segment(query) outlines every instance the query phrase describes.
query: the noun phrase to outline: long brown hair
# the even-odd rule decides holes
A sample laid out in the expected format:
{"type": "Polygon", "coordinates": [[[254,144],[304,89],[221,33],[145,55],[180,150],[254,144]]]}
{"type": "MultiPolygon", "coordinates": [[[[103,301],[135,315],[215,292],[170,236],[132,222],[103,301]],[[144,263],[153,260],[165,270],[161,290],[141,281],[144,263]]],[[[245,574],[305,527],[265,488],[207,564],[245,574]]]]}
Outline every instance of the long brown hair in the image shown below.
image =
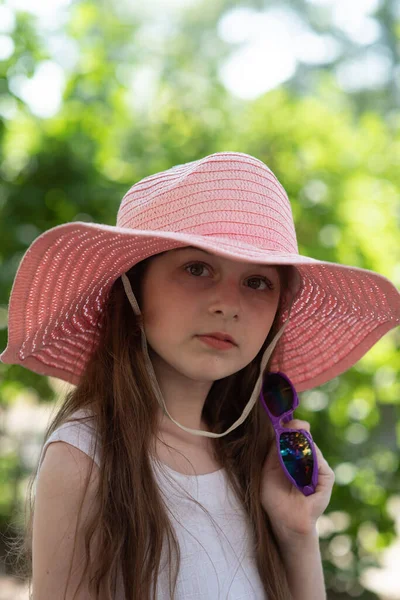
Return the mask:
{"type": "MultiPolygon", "coordinates": [[[[45,440],[78,409],[89,408],[95,416],[97,432],[102,454],[97,495],[99,509],[84,529],[87,553],[83,577],[88,575],[91,593],[106,600],[112,600],[120,568],[127,600],[155,600],[156,585],[151,596],[152,582],[156,581],[164,539],[168,539],[169,557],[170,595],[173,599],[180,563],[179,545],[152,470],[149,455],[154,452],[154,440],[157,436],[157,400],[147,371],[142,349],[139,319],[132,310],[120,277],[112,285],[98,322],[100,341],[94,350],[78,385],[68,392],[59,411],[46,430],[45,440]],[[90,556],[88,550],[95,532],[101,549],[97,556],[90,556]],[[172,577],[171,546],[173,550],[176,566],[172,577]]],[[[259,575],[269,600],[290,600],[290,593],[280,550],[272,529],[270,519],[260,504],[260,488],[262,467],[275,436],[272,425],[258,401],[244,422],[226,436],[215,438],[213,446],[216,460],[225,469],[229,482],[245,510],[254,538],[254,549],[259,575]]],[[[254,388],[258,376],[260,362],[266,347],[282,323],[281,318],[285,306],[282,300],[289,288],[291,267],[278,266],[281,288],[280,302],[270,331],[260,351],[250,364],[238,372],[213,383],[204,405],[202,417],[212,432],[221,433],[239,418],[254,388]]],[[[18,558],[31,588],[33,506],[30,498],[28,524],[16,545],[18,558]]],[[[141,280],[146,267],[154,256],[134,266],[128,273],[134,294],[141,306],[141,280]]],[[[28,485],[29,499],[37,471],[28,485]]],[[[91,473],[88,473],[86,494],[91,473]]]]}

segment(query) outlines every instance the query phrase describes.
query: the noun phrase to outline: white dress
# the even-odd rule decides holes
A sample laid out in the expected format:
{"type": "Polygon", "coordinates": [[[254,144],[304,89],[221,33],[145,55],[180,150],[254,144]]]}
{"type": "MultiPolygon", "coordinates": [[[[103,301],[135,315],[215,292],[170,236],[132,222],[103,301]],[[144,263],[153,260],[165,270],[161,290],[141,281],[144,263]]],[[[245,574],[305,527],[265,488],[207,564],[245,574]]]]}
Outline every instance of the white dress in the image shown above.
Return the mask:
{"type": "MultiPolygon", "coordinates": [[[[160,470],[156,462],[152,461],[154,472],[164,498],[171,512],[169,515],[180,545],[181,561],[175,596],[177,600],[266,600],[266,596],[256,567],[252,545],[253,538],[243,509],[236,499],[227,481],[224,469],[198,476],[189,476],[176,472],[166,465],[160,470]],[[192,499],[184,494],[188,493],[210,513],[215,523],[210,518],[192,499]]],[[[42,463],[46,449],[51,442],[64,441],[78,448],[93,458],[96,464],[100,465],[100,447],[93,453],[94,429],[88,421],[81,423],[65,423],[53,432],[43,447],[38,463],[42,463]]],[[[170,600],[168,576],[168,566],[164,554],[161,559],[161,570],[157,585],[157,600],[170,600]]],[[[119,583],[119,590],[115,600],[124,600],[122,577],[119,583]]],[[[80,411],[75,416],[81,416],[88,413],[80,411]]]]}

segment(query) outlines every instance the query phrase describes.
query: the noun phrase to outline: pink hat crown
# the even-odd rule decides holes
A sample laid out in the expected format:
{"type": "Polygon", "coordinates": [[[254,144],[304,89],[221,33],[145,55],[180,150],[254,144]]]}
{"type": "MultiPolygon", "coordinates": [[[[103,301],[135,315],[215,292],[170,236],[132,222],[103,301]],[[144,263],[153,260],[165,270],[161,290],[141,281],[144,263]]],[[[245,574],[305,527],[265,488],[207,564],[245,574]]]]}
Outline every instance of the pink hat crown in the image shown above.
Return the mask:
{"type": "Polygon", "coordinates": [[[208,236],[237,241],[270,252],[299,254],[291,206],[285,190],[271,170],[258,159],[242,153],[216,153],[202,159],[174,167],[166,171],[144,178],[130,188],[123,198],[117,216],[117,227],[157,231],[172,231],[185,234],[208,236]]]}

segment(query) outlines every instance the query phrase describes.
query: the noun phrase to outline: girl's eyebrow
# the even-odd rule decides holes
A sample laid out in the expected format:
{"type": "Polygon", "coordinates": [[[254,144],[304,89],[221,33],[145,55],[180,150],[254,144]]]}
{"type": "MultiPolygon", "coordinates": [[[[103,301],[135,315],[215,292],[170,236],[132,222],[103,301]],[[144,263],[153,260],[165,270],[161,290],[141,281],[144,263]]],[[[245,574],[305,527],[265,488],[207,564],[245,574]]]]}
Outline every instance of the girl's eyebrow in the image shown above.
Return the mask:
{"type": "MultiPolygon", "coordinates": [[[[216,255],[201,248],[200,248],[193,246],[184,246],[186,247],[182,247],[173,249],[173,252],[188,250],[190,249],[197,250],[204,253],[208,254],[208,255],[216,257],[216,255]]],[[[259,264],[249,263],[249,267],[252,268],[275,268],[275,265],[263,264],[259,264]]]]}

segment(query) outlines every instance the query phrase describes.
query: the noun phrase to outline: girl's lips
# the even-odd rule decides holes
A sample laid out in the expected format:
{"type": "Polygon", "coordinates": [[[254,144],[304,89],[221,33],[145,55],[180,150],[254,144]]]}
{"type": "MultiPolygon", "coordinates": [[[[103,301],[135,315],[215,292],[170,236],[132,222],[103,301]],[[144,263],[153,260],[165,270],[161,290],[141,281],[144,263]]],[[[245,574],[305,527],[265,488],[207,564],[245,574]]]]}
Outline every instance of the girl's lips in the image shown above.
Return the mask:
{"type": "Polygon", "coordinates": [[[236,342],[231,335],[230,335],[226,332],[214,331],[216,332],[208,332],[205,334],[200,334],[202,335],[219,339],[223,341],[228,341],[237,346],[236,342]]]}
{"type": "Polygon", "coordinates": [[[236,347],[235,346],[232,342],[228,341],[221,340],[211,336],[197,336],[199,339],[208,345],[221,350],[226,350],[232,348],[236,347]]]}

